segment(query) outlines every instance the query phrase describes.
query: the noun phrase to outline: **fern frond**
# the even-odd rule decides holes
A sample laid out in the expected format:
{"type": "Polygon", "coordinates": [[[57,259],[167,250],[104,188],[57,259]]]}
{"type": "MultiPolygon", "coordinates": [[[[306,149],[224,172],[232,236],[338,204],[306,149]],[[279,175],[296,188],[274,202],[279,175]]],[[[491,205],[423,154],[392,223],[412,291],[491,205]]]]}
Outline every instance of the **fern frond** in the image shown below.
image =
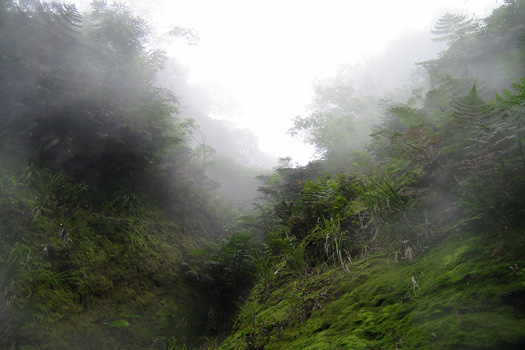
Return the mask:
{"type": "Polygon", "coordinates": [[[507,90],[503,91],[502,95],[496,94],[496,104],[499,108],[506,109],[514,109],[518,107],[522,107],[525,103],[525,77],[520,78],[520,83],[512,84],[513,91],[507,90]]]}
{"type": "Polygon", "coordinates": [[[434,34],[439,36],[436,38],[431,39],[437,42],[444,42],[449,43],[463,38],[475,32],[478,28],[478,24],[471,19],[467,19],[465,15],[451,14],[447,12],[443,17],[439,19],[435,26],[435,29],[431,31],[434,34]]]}
{"type": "Polygon", "coordinates": [[[486,104],[484,100],[478,96],[477,92],[476,85],[474,84],[469,94],[464,97],[459,99],[454,105],[454,109],[453,116],[457,122],[462,123],[480,125],[488,118],[493,115],[493,108],[486,104]]]}
{"type": "Polygon", "coordinates": [[[450,75],[447,74],[443,75],[439,75],[433,79],[432,83],[433,89],[427,92],[425,101],[424,105],[426,110],[438,110],[442,111],[450,109],[451,101],[453,101],[456,99],[462,89],[462,83],[457,79],[452,78],[450,75]]]}
{"type": "Polygon", "coordinates": [[[389,109],[390,112],[402,120],[409,123],[413,125],[433,124],[433,122],[427,113],[423,110],[416,108],[405,106],[394,106],[389,109]]]}

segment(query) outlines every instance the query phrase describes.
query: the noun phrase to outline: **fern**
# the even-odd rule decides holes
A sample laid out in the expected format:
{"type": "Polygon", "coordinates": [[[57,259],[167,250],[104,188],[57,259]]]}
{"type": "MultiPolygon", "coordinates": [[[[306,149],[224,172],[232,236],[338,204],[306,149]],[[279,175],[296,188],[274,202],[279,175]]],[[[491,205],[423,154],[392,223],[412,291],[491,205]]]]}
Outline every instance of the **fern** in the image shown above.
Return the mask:
{"type": "Polygon", "coordinates": [[[514,91],[506,90],[503,91],[502,95],[496,94],[496,104],[499,108],[506,109],[515,109],[519,107],[523,107],[525,103],[525,77],[520,77],[520,83],[512,84],[512,87],[514,91]]]}
{"type": "Polygon", "coordinates": [[[431,84],[434,88],[428,92],[427,92],[424,106],[426,110],[437,110],[441,112],[449,110],[451,105],[451,101],[454,101],[463,89],[463,85],[461,81],[453,78],[450,75],[446,74],[444,75],[439,75],[431,80],[431,84]]]}
{"type": "Polygon", "coordinates": [[[512,85],[514,91],[504,90],[503,94],[501,95],[496,94],[496,101],[495,105],[500,109],[506,112],[510,112],[514,117],[514,121],[516,122],[517,140],[517,146],[523,168],[525,168],[525,153],[523,149],[523,137],[522,124],[523,114],[525,107],[525,77],[521,77],[520,82],[512,85]]]}
{"type": "Polygon", "coordinates": [[[459,99],[454,105],[454,109],[453,116],[457,123],[460,125],[468,127],[474,126],[488,127],[485,122],[493,115],[493,108],[485,103],[483,99],[478,96],[478,95],[475,83],[467,96],[459,99]]]}
{"type": "Polygon", "coordinates": [[[423,110],[417,108],[405,106],[394,106],[389,109],[390,112],[404,121],[409,123],[413,125],[419,125],[428,124],[433,125],[433,122],[428,114],[423,110]]]}
{"type": "Polygon", "coordinates": [[[439,37],[431,39],[434,41],[450,43],[464,38],[470,34],[474,33],[479,27],[477,23],[471,19],[467,19],[465,15],[451,14],[447,12],[443,17],[439,19],[435,26],[435,29],[431,31],[431,32],[439,37]]]}

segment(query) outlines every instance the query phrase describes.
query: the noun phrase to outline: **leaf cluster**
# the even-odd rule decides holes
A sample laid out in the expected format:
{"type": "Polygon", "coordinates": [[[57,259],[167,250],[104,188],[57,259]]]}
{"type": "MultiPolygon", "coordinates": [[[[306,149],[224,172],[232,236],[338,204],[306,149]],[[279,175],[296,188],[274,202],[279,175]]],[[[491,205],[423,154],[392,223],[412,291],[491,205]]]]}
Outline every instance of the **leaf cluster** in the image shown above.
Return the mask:
{"type": "Polygon", "coordinates": [[[30,161],[58,172],[62,171],[95,189],[113,189],[159,164],[167,150],[184,141],[174,116],[176,101],[172,95],[153,86],[156,72],[162,62],[162,54],[145,49],[148,32],[146,23],[129,12],[125,6],[95,1],[91,15],[80,16],[73,5],[47,4],[32,0],[19,4],[11,1],[3,2],[2,34],[0,41],[2,52],[0,68],[3,79],[0,84],[2,107],[0,123],[4,137],[8,137],[22,155],[30,161]]]}
{"type": "MultiPolygon", "coordinates": [[[[513,84],[512,89],[495,96],[495,85],[489,86],[477,80],[484,79],[477,72],[488,67],[489,62],[484,56],[489,36],[501,36],[506,42],[503,52],[518,52],[515,34],[504,35],[505,29],[512,31],[520,29],[515,18],[520,4],[512,2],[484,21],[493,24],[501,15],[513,17],[513,21],[501,22],[502,28],[483,26],[480,21],[470,20],[463,16],[447,14],[438,23],[433,33],[449,43],[449,48],[438,59],[423,64],[430,74],[428,91],[414,91],[414,95],[406,104],[384,101],[382,121],[373,130],[373,139],[368,148],[369,160],[365,162],[355,151],[336,154],[337,147],[344,151],[340,137],[340,132],[351,134],[341,123],[354,125],[356,114],[358,102],[351,88],[337,85],[319,90],[313,106],[317,109],[307,118],[296,118],[292,133],[308,130],[311,143],[324,150],[322,164],[338,163],[339,175],[335,175],[325,168],[311,177],[304,176],[308,168],[287,166],[264,178],[265,184],[259,188],[271,204],[267,212],[279,224],[269,229],[268,242],[271,253],[282,257],[283,264],[300,275],[307,275],[314,267],[336,261],[343,267],[347,258],[375,249],[390,249],[397,258],[412,259],[431,240],[432,232],[458,229],[455,220],[466,223],[468,227],[508,229],[521,225],[524,162],[522,134],[523,82],[513,84]],[[458,70],[460,64],[468,66],[470,74],[458,70]],[[496,101],[487,101],[492,94],[496,101]]],[[[497,69],[499,61],[493,59],[491,66],[497,69]]]]}

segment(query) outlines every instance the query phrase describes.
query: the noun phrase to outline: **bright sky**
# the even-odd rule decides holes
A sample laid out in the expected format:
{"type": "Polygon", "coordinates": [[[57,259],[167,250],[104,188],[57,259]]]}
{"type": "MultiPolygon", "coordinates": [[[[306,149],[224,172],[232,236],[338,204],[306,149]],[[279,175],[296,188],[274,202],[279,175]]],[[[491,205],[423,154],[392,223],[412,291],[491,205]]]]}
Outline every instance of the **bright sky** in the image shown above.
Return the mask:
{"type": "Polygon", "coordinates": [[[201,41],[197,46],[187,47],[177,46],[175,55],[190,71],[190,82],[213,82],[228,88],[237,104],[237,113],[218,117],[232,119],[240,125],[253,131],[259,136],[260,148],[270,154],[280,156],[291,156],[300,163],[308,162],[313,150],[285,133],[292,126],[291,119],[298,115],[306,115],[305,109],[310,102],[310,89],[315,77],[333,74],[340,64],[358,60],[381,51],[389,41],[408,28],[432,29],[436,19],[448,12],[475,14],[480,17],[488,15],[494,7],[501,5],[502,1],[490,0],[385,0],[365,1],[343,0],[187,0],[176,0],[166,15],[174,18],[177,25],[198,30],[201,41]]]}
{"type": "Polygon", "coordinates": [[[300,163],[306,163],[311,157],[314,151],[299,140],[293,138],[285,133],[292,125],[291,119],[298,115],[306,115],[306,109],[311,100],[310,89],[315,78],[334,74],[340,64],[355,62],[379,52],[398,34],[411,28],[432,29],[436,20],[448,11],[486,17],[494,7],[502,5],[502,0],[381,0],[367,1],[345,0],[159,0],[151,3],[156,20],[148,19],[151,25],[176,26],[196,29],[201,40],[197,46],[188,46],[180,41],[169,48],[170,53],[188,68],[190,82],[203,84],[210,83],[224,87],[234,102],[235,111],[214,116],[236,122],[240,126],[250,129],[258,135],[261,150],[269,154],[279,156],[291,156],[300,163]],[[169,4],[167,8],[159,10],[163,3],[169,4]]]}

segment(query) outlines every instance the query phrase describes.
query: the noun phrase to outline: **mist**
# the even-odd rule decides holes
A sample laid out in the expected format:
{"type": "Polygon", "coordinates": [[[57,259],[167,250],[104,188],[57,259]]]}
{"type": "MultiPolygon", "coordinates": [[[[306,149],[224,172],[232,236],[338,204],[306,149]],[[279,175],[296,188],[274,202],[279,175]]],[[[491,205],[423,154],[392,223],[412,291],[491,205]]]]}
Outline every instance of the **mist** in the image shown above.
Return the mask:
{"type": "MultiPolygon", "coordinates": [[[[498,1],[428,2],[404,1],[394,4],[387,2],[372,6],[368,4],[351,5],[343,1],[331,1],[322,5],[314,1],[302,2],[272,2],[248,4],[242,1],[227,1],[220,4],[204,1],[167,3],[159,0],[153,4],[129,0],[130,9],[147,20],[151,27],[152,44],[164,50],[187,70],[187,83],[202,88],[197,94],[208,94],[208,116],[225,121],[235,128],[246,129],[255,134],[260,150],[276,158],[289,156],[302,165],[316,158],[314,149],[297,138],[290,137],[287,133],[297,115],[307,115],[314,92],[313,86],[317,80],[336,77],[343,69],[354,76],[352,84],[357,90],[362,84],[375,85],[375,90],[367,90],[367,94],[380,98],[408,83],[417,62],[437,57],[444,45],[430,41],[430,32],[438,18],[448,11],[482,18],[499,5],[498,1]],[[189,29],[200,39],[191,45],[183,37],[175,38],[167,34],[175,28],[189,29]]],[[[159,80],[170,80],[169,74],[160,73],[159,80]]],[[[87,8],[87,2],[77,2],[81,8],[87,8]]]]}
{"type": "Polygon", "coordinates": [[[523,264],[525,165],[523,134],[524,69],[524,0],[414,1],[355,3],[344,1],[130,1],[122,3],[77,0],[70,3],[48,3],[37,0],[2,0],[0,8],[0,349],[82,349],[105,348],[154,349],[403,348],[520,348],[524,345],[523,264]]]}

